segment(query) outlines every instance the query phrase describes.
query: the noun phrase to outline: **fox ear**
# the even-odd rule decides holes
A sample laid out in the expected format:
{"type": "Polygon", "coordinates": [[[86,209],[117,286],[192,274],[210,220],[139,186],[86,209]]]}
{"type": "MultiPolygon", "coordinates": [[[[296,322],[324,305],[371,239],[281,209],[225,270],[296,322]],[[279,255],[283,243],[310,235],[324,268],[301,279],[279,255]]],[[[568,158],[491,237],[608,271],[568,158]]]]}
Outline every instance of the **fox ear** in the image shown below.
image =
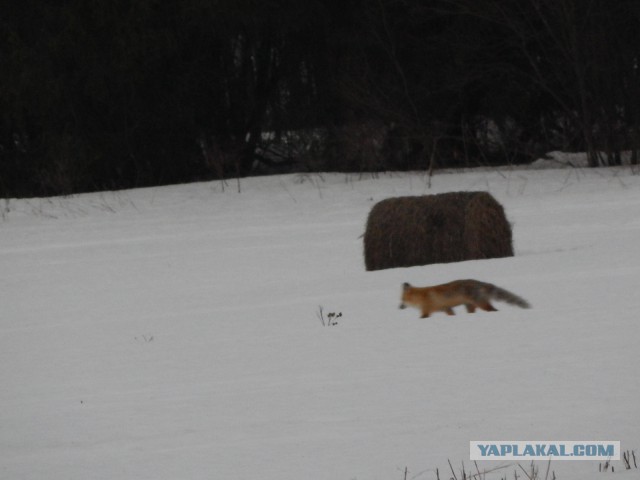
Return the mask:
{"type": "Polygon", "coordinates": [[[408,290],[406,289],[410,288],[411,285],[407,282],[403,283],[403,290],[408,290]]]}

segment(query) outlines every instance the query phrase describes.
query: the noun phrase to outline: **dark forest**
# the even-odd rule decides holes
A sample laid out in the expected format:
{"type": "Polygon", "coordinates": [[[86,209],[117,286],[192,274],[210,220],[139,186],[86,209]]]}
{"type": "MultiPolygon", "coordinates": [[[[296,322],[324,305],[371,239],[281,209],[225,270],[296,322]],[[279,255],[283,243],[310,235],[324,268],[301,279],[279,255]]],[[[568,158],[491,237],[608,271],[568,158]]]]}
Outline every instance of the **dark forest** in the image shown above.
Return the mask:
{"type": "Polygon", "coordinates": [[[631,151],[631,162],[637,163],[640,149],[640,0],[349,0],[334,2],[319,0],[136,0],[71,0],[63,1],[9,0],[0,7],[0,197],[46,196],[283,172],[343,171],[368,172],[527,163],[553,150],[587,151],[590,167],[619,165],[622,151],[631,151]]]}

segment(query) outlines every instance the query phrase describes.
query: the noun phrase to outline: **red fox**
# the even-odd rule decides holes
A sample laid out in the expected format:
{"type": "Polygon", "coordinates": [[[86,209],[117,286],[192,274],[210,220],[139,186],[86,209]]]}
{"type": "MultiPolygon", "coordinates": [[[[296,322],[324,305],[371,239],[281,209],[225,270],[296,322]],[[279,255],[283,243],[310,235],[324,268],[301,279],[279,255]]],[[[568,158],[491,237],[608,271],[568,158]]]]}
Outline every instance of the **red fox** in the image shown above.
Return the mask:
{"type": "Polygon", "coordinates": [[[421,318],[427,318],[432,312],[441,311],[454,316],[453,306],[465,305],[468,312],[473,313],[477,307],[486,311],[498,311],[490,304],[490,299],[502,301],[524,308],[530,308],[529,303],[516,295],[492,284],[475,280],[467,279],[429,287],[414,287],[407,283],[403,283],[402,297],[400,307],[401,309],[412,306],[420,309],[422,314],[421,318]]]}

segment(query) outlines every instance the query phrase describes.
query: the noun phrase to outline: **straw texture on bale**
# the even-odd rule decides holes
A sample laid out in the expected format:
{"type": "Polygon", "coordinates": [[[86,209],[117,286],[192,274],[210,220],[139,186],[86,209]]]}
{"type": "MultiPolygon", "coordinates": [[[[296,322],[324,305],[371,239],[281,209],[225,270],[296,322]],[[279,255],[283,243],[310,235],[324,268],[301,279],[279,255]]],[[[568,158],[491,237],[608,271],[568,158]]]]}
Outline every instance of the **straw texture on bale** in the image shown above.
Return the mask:
{"type": "Polygon", "coordinates": [[[469,260],[513,256],[512,236],[511,227],[506,218],[503,207],[487,192],[453,192],[443,194],[409,197],[388,198],[374,205],[369,215],[364,236],[364,253],[366,270],[373,270],[469,260]]]}

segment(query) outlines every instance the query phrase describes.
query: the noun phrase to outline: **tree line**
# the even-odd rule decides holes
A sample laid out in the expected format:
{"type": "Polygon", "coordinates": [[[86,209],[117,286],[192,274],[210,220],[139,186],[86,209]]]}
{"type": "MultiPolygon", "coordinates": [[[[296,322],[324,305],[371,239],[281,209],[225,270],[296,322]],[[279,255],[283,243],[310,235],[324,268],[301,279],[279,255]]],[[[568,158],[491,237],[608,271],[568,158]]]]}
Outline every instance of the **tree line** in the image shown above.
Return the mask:
{"type": "Polygon", "coordinates": [[[622,152],[629,151],[634,164],[640,149],[640,2],[633,0],[347,0],[340,3],[326,0],[136,0],[68,0],[64,2],[9,0],[0,9],[0,197],[35,196],[136,187],[283,171],[377,171],[528,162],[553,149],[587,151],[590,166],[621,164],[622,152]]]}

